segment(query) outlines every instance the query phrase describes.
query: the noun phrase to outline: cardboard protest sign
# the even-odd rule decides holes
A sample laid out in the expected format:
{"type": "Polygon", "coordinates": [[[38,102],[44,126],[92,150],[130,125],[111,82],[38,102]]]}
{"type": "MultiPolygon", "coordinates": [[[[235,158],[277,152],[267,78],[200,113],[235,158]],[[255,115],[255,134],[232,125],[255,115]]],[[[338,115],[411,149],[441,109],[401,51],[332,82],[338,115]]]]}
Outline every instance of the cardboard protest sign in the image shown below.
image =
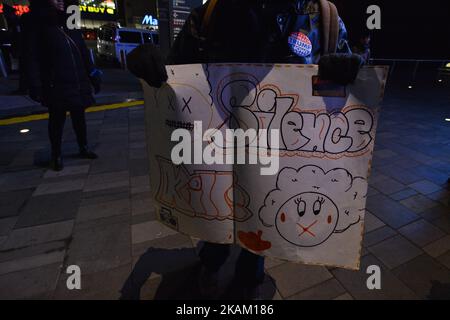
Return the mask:
{"type": "Polygon", "coordinates": [[[387,71],[385,67],[366,67],[361,70],[355,84],[344,87],[317,79],[317,66],[297,65],[262,65],[211,64],[168,66],[169,81],[157,90],[144,83],[147,135],[150,169],[151,191],[160,221],[167,226],[192,237],[211,242],[237,244],[257,254],[297,262],[357,269],[359,265],[367,191],[380,103],[384,93],[387,71]]]}

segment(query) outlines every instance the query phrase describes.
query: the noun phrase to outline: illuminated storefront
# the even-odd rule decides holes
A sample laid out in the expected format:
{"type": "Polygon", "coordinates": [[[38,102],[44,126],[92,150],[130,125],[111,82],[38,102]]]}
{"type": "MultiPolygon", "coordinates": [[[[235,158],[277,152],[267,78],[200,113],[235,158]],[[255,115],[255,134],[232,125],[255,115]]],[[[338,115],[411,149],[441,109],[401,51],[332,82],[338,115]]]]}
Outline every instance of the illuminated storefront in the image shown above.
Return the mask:
{"type": "Polygon", "coordinates": [[[98,29],[102,25],[112,22],[113,23],[117,22],[118,18],[117,1],[115,0],[80,0],[80,9],[82,17],[81,26],[84,29],[98,29]]]}
{"type": "MultiPolygon", "coordinates": [[[[117,0],[80,0],[80,8],[82,20],[81,23],[82,28],[87,29],[97,29],[103,24],[111,22],[116,22],[118,19],[117,0]]],[[[30,11],[28,0],[0,0],[0,14],[4,14],[7,5],[15,10],[15,15],[20,16],[30,11]]]]}

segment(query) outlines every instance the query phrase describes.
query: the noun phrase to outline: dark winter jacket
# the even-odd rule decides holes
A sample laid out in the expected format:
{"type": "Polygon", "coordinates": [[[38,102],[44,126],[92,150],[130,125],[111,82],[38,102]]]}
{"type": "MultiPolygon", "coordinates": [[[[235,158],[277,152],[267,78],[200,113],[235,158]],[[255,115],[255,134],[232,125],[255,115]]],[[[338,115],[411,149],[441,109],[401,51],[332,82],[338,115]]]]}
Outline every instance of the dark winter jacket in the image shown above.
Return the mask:
{"type": "Polygon", "coordinates": [[[89,53],[79,30],[68,30],[66,26],[66,20],[64,15],[57,13],[55,9],[43,6],[33,8],[23,23],[24,41],[23,50],[24,68],[31,93],[38,94],[42,100],[42,104],[48,107],[55,107],[68,109],[89,107],[95,103],[93,96],[89,75],[94,71],[94,67],[89,57],[89,53]]]}
{"type": "MultiPolygon", "coordinates": [[[[317,64],[321,55],[321,34],[320,9],[318,0],[223,0],[218,2],[207,31],[201,31],[207,4],[193,11],[175,42],[168,59],[167,64],[183,64],[213,62],[239,62],[288,63],[317,64]],[[301,32],[308,36],[312,45],[312,52],[308,57],[297,56],[289,47],[289,36],[295,32],[301,32]]],[[[347,33],[344,23],[339,18],[339,36],[337,53],[351,53],[347,40],[347,33]]]]}

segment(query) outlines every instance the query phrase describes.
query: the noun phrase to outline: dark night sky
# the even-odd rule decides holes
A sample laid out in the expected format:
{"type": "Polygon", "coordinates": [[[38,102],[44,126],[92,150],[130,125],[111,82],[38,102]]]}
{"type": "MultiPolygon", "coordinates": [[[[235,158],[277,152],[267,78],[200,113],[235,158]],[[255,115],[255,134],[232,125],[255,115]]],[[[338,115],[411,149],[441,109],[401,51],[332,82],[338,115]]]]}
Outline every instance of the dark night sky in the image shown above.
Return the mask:
{"type": "Polygon", "coordinates": [[[372,34],[372,46],[373,56],[379,58],[391,58],[450,59],[450,0],[442,0],[412,1],[406,0],[334,0],[338,7],[341,15],[347,26],[351,38],[357,37],[362,30],[367,30],[366,23],[367,15],[366,10],[369,5],[375,4],[380,6],[382,13],[382,30],[375,30],[372,34]]]}

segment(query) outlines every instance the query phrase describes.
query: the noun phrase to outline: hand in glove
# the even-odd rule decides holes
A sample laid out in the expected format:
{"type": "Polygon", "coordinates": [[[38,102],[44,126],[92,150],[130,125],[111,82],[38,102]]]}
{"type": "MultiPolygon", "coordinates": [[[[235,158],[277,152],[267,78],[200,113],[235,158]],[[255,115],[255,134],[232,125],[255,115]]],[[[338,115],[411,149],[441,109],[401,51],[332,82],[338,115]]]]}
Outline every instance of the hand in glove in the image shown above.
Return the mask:
{"type": "Polygon", "coordinates": [[[325,80],[329,80],[341,85],[347,85],[354,82],[356,79],[361,66],[362,66],[363,62],[359,55],[351,54],[330,54],[322,56],[319,62],[319,73],[320,79],[325,80]]]}
{"type": "Polygon", "coordinates": [[[131,51],[127,56],[127,65],[130,72],[137,77],[146,81],[150,86],[160,88],[164,82],[166,82],[168,78],[164,62],[160,50],[151,44],[144,44],[131,51]]]}
{"type": "Polygon", "coordinates": [[[97,94],[101,91],[101,87],[102,79],[103,72],[102,71],[98,69],[94,69],[89,76],[91,83],[94,89],[94,93],[97,94]]]}

